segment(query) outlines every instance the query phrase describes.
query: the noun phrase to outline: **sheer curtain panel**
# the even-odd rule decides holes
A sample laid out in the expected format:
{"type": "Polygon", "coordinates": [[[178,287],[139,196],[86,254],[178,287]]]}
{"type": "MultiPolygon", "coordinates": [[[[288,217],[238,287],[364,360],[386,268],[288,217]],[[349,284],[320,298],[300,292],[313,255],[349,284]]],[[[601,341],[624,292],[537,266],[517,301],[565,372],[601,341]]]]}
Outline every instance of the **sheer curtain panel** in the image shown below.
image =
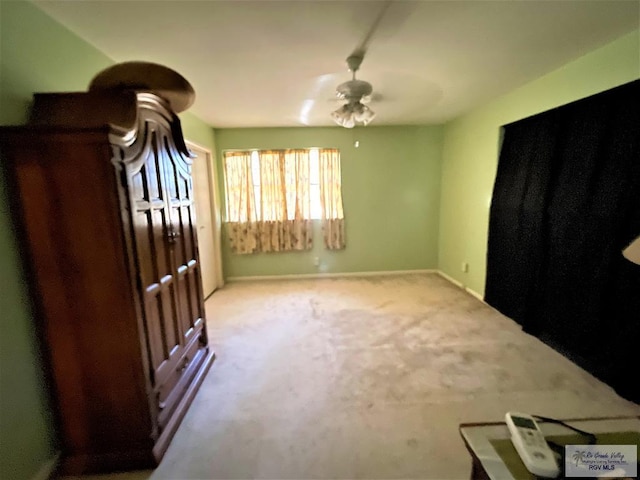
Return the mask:
{"type": "Polygon", "coordinates": [[[258,224],[260,251],[265,252],[272,252],[298,250],[306,250],[312,248],[312,225],[308,213],[310,208],[309,181],[309,153],[305,150],[292,150],[288,151],[259,151],[260,179],[260,214],[258,224]]]}
{"type": "Polygon", "coordinates": [[[258,252],[256,206],[255,201],[250,152],[226,152],[224,164],[225,177],[227,222],[226,226],[232,253],[245,254],[258,252]]]}
{"type": "Polygon", "coordinates": [[[341,191],[341,177],[340,154],[338,149],[321,149],[319,157],[321,216],[324,244],[327,249],[332,250],[344,249],[346,245],[343,207],[341,191]]]}

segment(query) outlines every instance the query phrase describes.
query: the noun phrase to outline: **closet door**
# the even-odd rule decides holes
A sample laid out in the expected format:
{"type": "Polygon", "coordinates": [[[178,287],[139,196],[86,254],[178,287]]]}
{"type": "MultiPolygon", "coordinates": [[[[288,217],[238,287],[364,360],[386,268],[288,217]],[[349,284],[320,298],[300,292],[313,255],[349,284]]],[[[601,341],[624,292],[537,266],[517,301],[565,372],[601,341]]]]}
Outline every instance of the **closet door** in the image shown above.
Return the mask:
{"type": "Polygon", "coordinates": [[[194,157],[192,165],[192,174],[194,189],[194,196],[198,229],[198,246],[204,297],[206,298],[223,285],[221,266],[222,262],[220,248],[221,243],[219,205],[215,169],[210,151],[198,145],[188,141],[187,145],[194,157]]]}
{"type": "Polygon", "coordinates": [[[162,411],[166,405],[167,398],[175,382],[173,378],[183,351],[182,333],[178,319],[178,287],[172,253],[172,229],[169,204],[166,194],[166,164],[161,148],[161,141],[157,133],[153,130],[146,135],[147,143],[139,157],[126,165],[134,230],[135,246],[139,265],[138,278],[144,305],[143,319],[147,343],[147,352],[151,373],[151,383],[157,399],[158,410],[162,411]]]}

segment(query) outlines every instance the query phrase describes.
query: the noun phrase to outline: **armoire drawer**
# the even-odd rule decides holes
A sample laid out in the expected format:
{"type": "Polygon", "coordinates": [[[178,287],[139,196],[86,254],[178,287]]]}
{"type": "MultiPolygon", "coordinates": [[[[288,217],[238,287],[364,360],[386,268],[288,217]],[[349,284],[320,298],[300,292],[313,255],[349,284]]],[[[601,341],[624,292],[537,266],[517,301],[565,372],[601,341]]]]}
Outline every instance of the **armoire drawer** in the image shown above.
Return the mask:
{"type": "Polygon", "coordinates": [[[180,400],[189,386],[192,379],[199,369],[208,352],[208,347],[200,342],[200,335],[196,335],[186,348],[184,353],[178,362],[176,367],[172,373],[167,379],[164,384],[158,387],[156,397],[158,401],[158,422],[161,429],[165,426],[167,422],[170,418],[176,405],[180,400]]]}

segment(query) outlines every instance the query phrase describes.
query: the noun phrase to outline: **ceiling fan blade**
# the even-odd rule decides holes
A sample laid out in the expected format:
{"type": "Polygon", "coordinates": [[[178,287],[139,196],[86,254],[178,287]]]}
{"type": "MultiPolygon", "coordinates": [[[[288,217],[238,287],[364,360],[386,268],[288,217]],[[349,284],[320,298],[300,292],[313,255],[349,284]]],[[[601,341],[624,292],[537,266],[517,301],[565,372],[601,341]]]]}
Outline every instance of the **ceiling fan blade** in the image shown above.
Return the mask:
{"type": "Polygon", "coordinates": [[[393,2],[391,0],[387,0],[387,1],[383,3],[381,8],[378,14],[375,18],[369,29],[362,40],[359,44],[354,50],[351,54],[351,56],[355,56],[364,57],[370,41],[373,35],[377,29],[379,25],[385,14],[393,2]]]}
{"type": "MultiPolygon", "coordinates": [[[[364,57],[374,36],[389,35],[398,30],[412,13],[416,7],[415,2],[386,0],[382,2],[378,12],[362,39],[349,56],[364,57]]],[[[354,19],[354,23],[362,24],[362,18],[354,19]]]]}

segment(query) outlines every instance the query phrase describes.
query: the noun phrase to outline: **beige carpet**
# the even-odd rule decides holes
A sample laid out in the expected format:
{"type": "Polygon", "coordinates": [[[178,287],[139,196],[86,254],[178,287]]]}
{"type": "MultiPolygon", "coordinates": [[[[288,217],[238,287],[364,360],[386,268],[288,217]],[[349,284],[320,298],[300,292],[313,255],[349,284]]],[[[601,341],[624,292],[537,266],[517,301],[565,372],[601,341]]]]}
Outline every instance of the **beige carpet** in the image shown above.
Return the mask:
{"type": "Polygon", "coordinates": [[[533,337],[522,332],[516,324],[433,273],[401,276],[234,283],[214,294],[207,303],[210,338],[218,357],[160,466],[155,471],[105,477],[113,479],[203,479],[224,478],[301,479],[386,478],[469,479],[470,458],[457,431],[461,422],[500,421],[508,409],[556,417],[640,415],[640,407],[617,396],[614,391],[533,337]]]}

